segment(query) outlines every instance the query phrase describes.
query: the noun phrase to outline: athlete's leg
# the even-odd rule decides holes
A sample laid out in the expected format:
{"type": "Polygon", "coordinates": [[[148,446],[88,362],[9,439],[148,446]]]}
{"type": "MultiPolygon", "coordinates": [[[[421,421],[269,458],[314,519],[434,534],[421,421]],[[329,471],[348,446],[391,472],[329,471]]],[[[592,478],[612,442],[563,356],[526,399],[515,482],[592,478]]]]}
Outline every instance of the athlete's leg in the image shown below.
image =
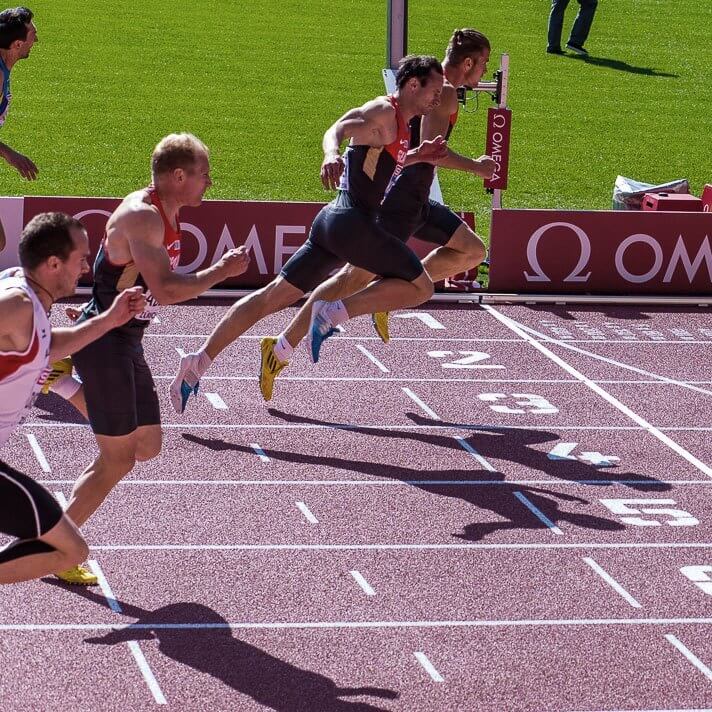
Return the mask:
{"type": "Polygon", "coordinates": [[[161,453],[162,445],[162,430],[160,425],[147,425],[143,426],[139,426],[136,431],[136,461],[143,462],[156,458],[161,453]]]}
{"type": "Polygon", "coordinates": [[[434,283],[443,279],[477,267],[484,259],[486,255],[486,249],[484,244],[477,234],[463,222],[445,245],[436,248],[423,259],[423,265],[434,283]]]}

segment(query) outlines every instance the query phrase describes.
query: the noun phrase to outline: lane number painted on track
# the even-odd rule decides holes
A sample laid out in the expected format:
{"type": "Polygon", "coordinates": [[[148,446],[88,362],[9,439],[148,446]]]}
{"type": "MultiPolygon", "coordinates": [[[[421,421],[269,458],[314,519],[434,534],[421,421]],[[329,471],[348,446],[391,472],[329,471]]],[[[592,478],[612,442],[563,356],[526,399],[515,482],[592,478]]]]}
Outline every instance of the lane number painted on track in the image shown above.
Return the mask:
{"type": "Polygon", "coordinates": [[[578,443],[558,443],[547,455],[548,459],[555,461],[563,461],[561,460],[575,461],[579,460],[596,467],[611,467],[616,466],[620,458],[610,455],[604,455],[599,452],[594,452],[586,451],[577,456],[572,454],[579,444],[578,443]]]}
{"type": "Polygon", "coordinates": [[[483,364],[480,362],[489,360],[492,356],[488,353],[475,351],[459,351],[457,352],[436,350],[427,352],[428,357],[439,359],[450,357],[459,354],[462,358],[446,362],[442,366],[443,369],[497,369],[502,370],[506,366],[493,364],[483,364]]]}
{"type": "Polygon", "coordinates": [[[638,526],[662,526],[663,523],[672,526],[694,526],[699,524],[699,520],[686,511],[669,507],[668,505],[675,505],[677,501],[670,499],[602,499],[601,503],[613,513],[619,516],[623,523],[638,526]],[[638,516],[642,514],[652,515],[661,518],[670,517],[663,522],[638,516]]]}
{"type": "Polygon", "coordinates": [[[712,566],[708,565],[688,565],[680,568],[680,572],[691,581],[705,593],[712,596],[712,577],[709,575],[712,574],[712,566]]]}
{"type": "Polygon", "coordinates": [[[478,395],[478,398],[483,401],[496,404],[490,406],[495,412],[513,414],[554,414],[559,412],[556,407],[543,397],[535,394],[521,393],[508,394],[498,393],[484,393],[478,395]],[[514,408],[508,405],[497,402],[506,399],[515,399],[514,404],[519,407],[514,408]]]}

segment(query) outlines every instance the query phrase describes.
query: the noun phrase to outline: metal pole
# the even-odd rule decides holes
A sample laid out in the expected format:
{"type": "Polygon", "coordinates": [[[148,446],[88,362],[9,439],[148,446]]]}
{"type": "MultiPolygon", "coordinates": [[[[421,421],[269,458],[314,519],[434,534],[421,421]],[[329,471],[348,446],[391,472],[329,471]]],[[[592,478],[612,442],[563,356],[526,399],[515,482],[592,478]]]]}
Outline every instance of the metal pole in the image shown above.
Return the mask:
{"type": "Polygon", "coordinates": [[[407,25],[408,9],[408,0],[388,0],[387,5],[387,36],[386,59],[387,67],[393,69],[397,68],[399,60],[407,54],[407,37],[408,29],[407,25]]]}

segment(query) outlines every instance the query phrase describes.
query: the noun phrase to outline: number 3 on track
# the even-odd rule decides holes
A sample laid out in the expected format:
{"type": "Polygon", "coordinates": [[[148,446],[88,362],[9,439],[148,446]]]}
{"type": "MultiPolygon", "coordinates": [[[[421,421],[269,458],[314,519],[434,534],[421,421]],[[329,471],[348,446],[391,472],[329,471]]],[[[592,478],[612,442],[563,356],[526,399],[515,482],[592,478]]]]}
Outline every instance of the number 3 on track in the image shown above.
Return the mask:
{"type": "Polygon", "coordinates": [[[485,393],[478,395],[478,399],[491,403],[498,403],[490,406],[497,413],[522,414],[553,414],[559,412],[557,408],[544,398],[538,395],[525,393],[513,394],[510,395],[501,393],[485,393]],[[514,404],[520,407],[513,408],[505,404],[499,404],[498,401],[504,400],[510,398],[515,399],[514,404]]]}

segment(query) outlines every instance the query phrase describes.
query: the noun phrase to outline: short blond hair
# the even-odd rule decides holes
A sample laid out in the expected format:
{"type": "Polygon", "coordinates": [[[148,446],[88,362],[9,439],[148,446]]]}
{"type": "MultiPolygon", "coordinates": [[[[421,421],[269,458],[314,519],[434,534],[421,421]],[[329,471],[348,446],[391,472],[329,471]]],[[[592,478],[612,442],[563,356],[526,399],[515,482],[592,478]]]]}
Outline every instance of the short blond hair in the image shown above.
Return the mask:
{"type": "Polygon", "coordinates": [[[189,133],[174,133],[163,138],[157,145],[152,154],[151,167],[153,176],[157,176],[179,168],[189,168],[194,165],[201,154],[209,155],[209,151],[206,145],[194,135],[189,133]]]}

